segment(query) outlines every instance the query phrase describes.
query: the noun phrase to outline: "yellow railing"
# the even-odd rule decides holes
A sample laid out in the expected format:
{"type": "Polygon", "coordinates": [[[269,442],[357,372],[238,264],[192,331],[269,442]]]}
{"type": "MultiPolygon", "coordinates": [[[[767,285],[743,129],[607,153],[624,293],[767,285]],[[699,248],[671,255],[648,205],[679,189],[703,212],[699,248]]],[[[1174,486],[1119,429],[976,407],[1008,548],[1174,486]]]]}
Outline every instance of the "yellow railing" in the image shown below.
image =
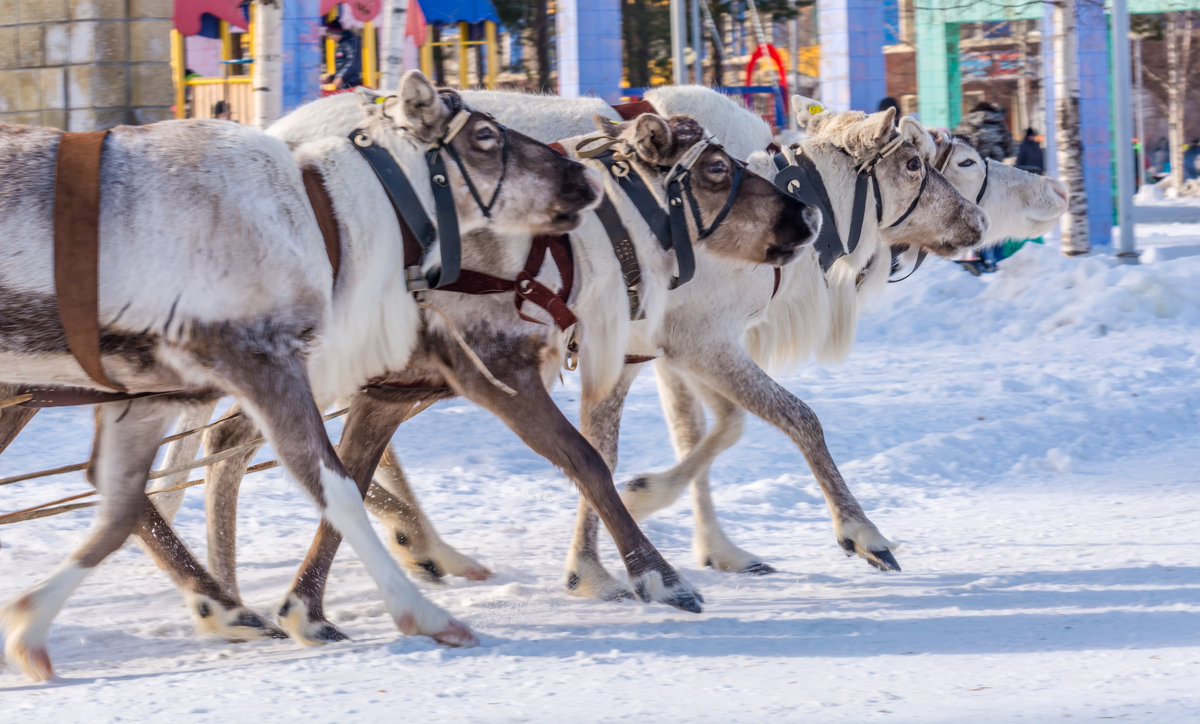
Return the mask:
{"type": "Polygon", "coordinates": [[[460,88],[467,88],[469,81],[469,58],[466,50],[472,46],[485,46],[487,71],[486,78],[482,79],[485,86],[490,89],[496,89],[499,66],[499,48],[496,24],[490,21],[484,21],[485,39],[481,41],[468,41],[468,22],[458,22],[458,34],[455,40],[441,41],[433,41],[433,26],[427,26],[425,42],[421,45],[420,60],[422,72],[429,77],[433,77],[433,47],[455,47],[458,64],[458,79],[460,88]]]}

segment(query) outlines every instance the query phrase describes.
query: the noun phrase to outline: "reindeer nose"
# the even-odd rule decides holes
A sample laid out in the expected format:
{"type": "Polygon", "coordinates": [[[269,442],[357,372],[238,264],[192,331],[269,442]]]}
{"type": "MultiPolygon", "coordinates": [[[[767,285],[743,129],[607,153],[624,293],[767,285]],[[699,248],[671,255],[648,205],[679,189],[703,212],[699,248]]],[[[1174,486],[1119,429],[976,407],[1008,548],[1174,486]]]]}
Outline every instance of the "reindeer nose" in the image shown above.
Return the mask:
{"type": "Polygon", "coordinates": [[[563,202],[581,209],[589,206],[599,199],[600,190],[592,174],[583,165],[573,163],[564,176],[563,184],[559,196],[563,202]]]}

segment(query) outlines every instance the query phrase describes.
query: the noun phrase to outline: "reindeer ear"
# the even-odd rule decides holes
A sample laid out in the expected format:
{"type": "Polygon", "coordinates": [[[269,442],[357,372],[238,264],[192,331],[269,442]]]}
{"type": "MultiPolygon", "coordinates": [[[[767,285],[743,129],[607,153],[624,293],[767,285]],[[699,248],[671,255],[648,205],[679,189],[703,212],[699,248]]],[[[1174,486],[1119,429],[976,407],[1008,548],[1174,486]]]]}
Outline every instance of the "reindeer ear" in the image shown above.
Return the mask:
{"type": "Polygon", "coordinates": [[[792,95],[791,100],[791,108],[796,117],[799,128],[811,135],[816,134],[822,125],[836,114],[826,109],[824,105],[815,99],[800,95],[792,95]]]}
{"type": "Polygon", "coordinates": [[[656,115],[647,113],[640,116],[633,121],[632,142],[637,153],[644,161],[664,165],[668,162],[673,144],[672,133],[666,120],[656,115]]]}
{"type": "Polygon", "coordinates": [[[406,73],[401,80],[399,93],[401,117],[397,119],[400,124],[419,138],[427,141],[436,138],[444,128],[449,116],[449,110],[441,100],[437,91],[427,78],[418,71],[413,70],[406,73]]]}
{"type": "Polygon", "coordinates": [[[887,142],[896,128],[895,123],[896,111],[894,107],[890,107],[884,111],[869,115],[869,131],[873,136],[873,140],[877,143],[881,144],[887,142]]]}
{"type": "Polygon", "coordinates": [[[918,121],[910,117],[905,117],[900,120],[899,130],[903,138],[915,145],[923,157],[931,160],[936,154],[936,144],[931,136],[918,121]]]}
{"type": "Polygon", "coordinates": [[[594,114],[592,119],[595,127],[602,133],[610,137],[615,138],[619,136],[631,124],[615,121],[601,114],[594,114]]]}

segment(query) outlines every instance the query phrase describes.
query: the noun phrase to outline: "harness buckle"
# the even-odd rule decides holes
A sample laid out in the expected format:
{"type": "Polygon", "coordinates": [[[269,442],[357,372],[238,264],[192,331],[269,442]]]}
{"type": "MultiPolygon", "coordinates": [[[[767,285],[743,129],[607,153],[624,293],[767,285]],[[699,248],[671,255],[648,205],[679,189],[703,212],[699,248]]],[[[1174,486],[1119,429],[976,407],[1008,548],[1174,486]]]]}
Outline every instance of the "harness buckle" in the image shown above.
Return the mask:
{"type": "Polygon", "coordinates": [[[411,293],[430,289],[429,283],[421,272],[421,267],[414,265],[405,268],[405,278],[406,290],[411,293]]]}
{"type": "Polygon", "coordinates": [[[573,372],[578,369],[579,359],[579,349],[577,337],[577,328],[573,328],[566,346],[566,355],[564,358],[563,369],[569,372],[573,372]]]}

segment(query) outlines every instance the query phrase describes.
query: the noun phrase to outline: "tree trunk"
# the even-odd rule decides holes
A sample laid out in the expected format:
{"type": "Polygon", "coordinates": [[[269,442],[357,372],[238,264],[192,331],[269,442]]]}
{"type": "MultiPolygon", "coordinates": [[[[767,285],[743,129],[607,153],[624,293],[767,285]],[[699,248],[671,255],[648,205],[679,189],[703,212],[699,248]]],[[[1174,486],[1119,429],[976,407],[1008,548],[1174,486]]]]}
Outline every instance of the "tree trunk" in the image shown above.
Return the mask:
{"type": "Polygon", "coordinates": [[[713,22],[716,32],[714,37],[710,38],[714,49],[711,56],[713,67],[713,85],[720,86],[724,85],[723,79],[724,73],[723,63],[724,49],[721,45],[722,40],[725,36],[724,20],[725,15],[718,13],[713,16],[713,22]]]}
{"type": "Polygon", "coordinates": [[[265,129],[282,115],[283,74],[282,9],[280,3],[259,2],[256,7],[252,43],[254,54],[251,70],[252,78],[252,121],[255,126],[265,129]]]}
{"type": "Polygon", "coordinates": [[[1170,175],[1174,188],[1181,189],[1184,181],[1183,150],[1185,129],[1184,120],[1189,73],[1191,42],[1193,31],[1194,11],[1172,13],[1168,15],[1166,44],[1168,80],[1166,86],[1169,153],[1171,171],[1170,175]]]}
{"type": "Polygon", "coordinates": [[[535,27],[536,33],[537,59],[537,75],[538,91],[543,92],[552,92],[556,89],[551,87],[550,76],[550,52],[548,0],[537,0],[535,27]]]}
{"type": "MultiPolygon", "coordinates": [[[[446,86],[445,69],[445,48],[440,45],[433,45],[433,69],[435,82],[440,86],[446,86]]],[[[441,28],[430,24],[429,29],[430,38],[433,43],[439,43],[441,40],[441,28]]]]}
{"type": "Polygon", "coordinates": [[[400,76],[404,75],[405,14],[408,10],[408,0],[385,0],[383,7],[383,31],[380,36],[379,56],[383,61],[379,70],[379,89],[383,91],[394,91],[400,87],[400,76]]]}
{"type": "Polygon", "coordinates": [[[1057,154],[1059,178],[1066,185],[1070,196],[1069,209],[1062,230],[1062,252],[1069,255],[1089,252],[1087,203],[1083,175],[1083,149],[1080,118],[1080,87],[1077,58],[1078,0],[1064,0],[1054,9],[1055,29],[1054,59],[1056,80],[1057,154]]]}
{"type": "Polygon", "coordinates": [[[635,88],[648,86],[650,82],[649,69],[649,40],[646,30],[646,0],[634,0],[622,8],[623,36],[629,85],[635,88]]]}

